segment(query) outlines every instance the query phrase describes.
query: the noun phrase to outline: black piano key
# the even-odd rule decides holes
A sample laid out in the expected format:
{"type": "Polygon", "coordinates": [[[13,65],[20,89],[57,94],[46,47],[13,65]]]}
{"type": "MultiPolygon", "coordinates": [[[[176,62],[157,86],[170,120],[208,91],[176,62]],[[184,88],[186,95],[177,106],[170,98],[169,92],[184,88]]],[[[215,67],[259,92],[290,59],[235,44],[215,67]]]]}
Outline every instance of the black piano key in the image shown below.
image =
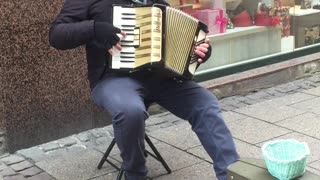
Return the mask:
{"type": "Polygon", "coordinates": [[[133,61],[120,60],[121,63],[133,63],[133,61]]]}
{"type": "Polygon", "coordinates": [[[122,28],[124,29],[120,29],[123,31],[134,32],[134,29],[128,29],[122,28]]]}
{"type": "Polygon", "coordinates": [[[131,59],[136,57],[134,56],[122,56],[120,55],[121,60],[122,58],[125,59],[131,59]]]}
{"type": "Polygon", "coordinates": [[[120,52],[120,54],[135,54],[135,52],[120,52]]]}
{"type": "Polygon", "coordinates": [[[120,46],[125,47],[138,47],[135,45],[131,45],[123,44],[120,46]]]}
{"type": "Polygon", "coordinates": [[[129,17],[123,17],[120,19],[125,20],[135,20],[134,16],[133,18],[129,17]]]}
{"type": "Polygon", "coordinates": [[[133,13],[121,13],[122,15],[135,16],[137,14],[133,13]]]}
{"type": "Polygon", "coordinates": [[[126,43],[134,43],[134,41],[128,40],[121,40],[121,42],[126,43]]]}
{"type": "Polygon", "coordinates": [[[135,25],[120,25],[123,27],[135,27],[135,25]]]}

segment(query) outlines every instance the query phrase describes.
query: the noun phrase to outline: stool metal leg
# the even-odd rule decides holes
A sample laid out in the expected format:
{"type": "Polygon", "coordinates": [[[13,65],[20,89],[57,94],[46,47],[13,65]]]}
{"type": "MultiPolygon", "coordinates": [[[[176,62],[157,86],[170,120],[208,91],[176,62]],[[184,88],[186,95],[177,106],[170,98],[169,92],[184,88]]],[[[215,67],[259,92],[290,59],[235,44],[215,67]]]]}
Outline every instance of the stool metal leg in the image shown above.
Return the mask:
{"type": "Polygon", "coordinates": [[[124,172],[123,168],[121,168],[117,176],[116,180],[121,180],[124,173],[124,172]]]}
{"type": "Polygon", "coordinates": [[[165,161],[156,148],[153,144],[149,137],[146,135],[145,134],[145,139],[149,145],[151,149],[152,149],[156,156],[155,158],[151,153],[150,154],[147,150],[148,153],[156,159],[161,162],[161,163],[167,171],[169,175],[172,171],[171,170],[165,161]]]}
{"type": "MultiPolygon", "coordinates": [[[[105,161],[107,161],[107,159],[116,142],[114,137],[108,148],[103,157],[100,161],[98,167],[98,169],[101,169],[105,161]]],[[[108,161],[108,163],[109,163],[114,166],[116,166],[111,163],[111,162],[108,161]]],[[[118,169],[117,167],[116,169],[118,169]]]]}
{"type": "MultiPolygon", "coordinates": [[[[153,144],[149,137],[145,133],[145,138],[146,142],[147,142],[154,153],[155,154],[150,153],[149,151],[145,150],[145,155],[149,154],[150,155],[161,163],[164,167],[168,173],[169,175],[172,171],[171,170],[165,161],[156,148],[153,144]]],[[[117,180],[121,180],[122,177],[124,173],[124,171],[123,169],[118,167],[110,161],[107,159],[115,144],[116,142],[114,137],[110,144],[102,159],[100,161],[98,165],[98,169],[101,169],[104,163],[104,162],[108,161],[107,162],[114,167],[119,170],[119,173],[117,177],[117,180]]]]}

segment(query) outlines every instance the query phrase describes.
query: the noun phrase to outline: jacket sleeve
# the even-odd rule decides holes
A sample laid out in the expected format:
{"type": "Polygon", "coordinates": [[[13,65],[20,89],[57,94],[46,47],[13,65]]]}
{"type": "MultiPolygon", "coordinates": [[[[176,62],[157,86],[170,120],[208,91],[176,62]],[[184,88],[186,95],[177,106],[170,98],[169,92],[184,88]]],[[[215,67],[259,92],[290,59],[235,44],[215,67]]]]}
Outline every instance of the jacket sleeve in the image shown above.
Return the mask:
{"type": "Polygon", "coordinates": [[[56,18],[52,24],[50,28],[49,35],[49,41],[51,46],[57,49],[63,50],[67,49],[71,49],[85,44],[89,41],[94,38],[94,20],[87,20],[87,15],[89,7],[89,0],[65,0],[65,3],[60,13],[56,18]]]}

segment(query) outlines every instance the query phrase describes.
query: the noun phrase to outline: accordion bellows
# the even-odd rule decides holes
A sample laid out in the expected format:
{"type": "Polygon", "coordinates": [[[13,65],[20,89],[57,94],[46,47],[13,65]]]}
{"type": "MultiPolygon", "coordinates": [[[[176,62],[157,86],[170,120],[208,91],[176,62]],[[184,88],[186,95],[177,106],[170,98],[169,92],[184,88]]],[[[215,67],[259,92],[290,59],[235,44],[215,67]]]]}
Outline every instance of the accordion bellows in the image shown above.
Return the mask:
{"type": "Polygon", "coordinates": [[[205,40],[207,32],[207,27],[198,20],[181,11],[171,7],[128,7],[114,6],[113,11],[113,25],[119,28],[127,34],[125,38],[121,40],[122,51],[115,50],[115,54],[112,58],[110,63],[113,70],[133,71],[145,68],[158,69],[163,69],[164,73],[173,76],[180,76],[188,79],[192,78],[198,66],[197,60],[198,58],[194,52],[194,47],[205,40]]]}

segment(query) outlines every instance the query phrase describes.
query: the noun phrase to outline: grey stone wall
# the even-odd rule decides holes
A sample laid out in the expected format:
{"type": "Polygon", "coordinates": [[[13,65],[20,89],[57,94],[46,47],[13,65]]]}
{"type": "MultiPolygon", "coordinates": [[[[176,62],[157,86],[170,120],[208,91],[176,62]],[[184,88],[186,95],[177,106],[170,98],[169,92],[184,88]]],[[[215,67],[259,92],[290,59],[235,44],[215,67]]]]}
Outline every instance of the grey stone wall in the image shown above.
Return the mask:
{"type": "Polygon", "coordinates": [[[6,133],[4,136],[7,140],[0,148],[13,151],[59,138],[91,128],[97,125],[104,125],[94,121],[97,115],[94,115],[93,108],[89,95],[90,91],[88,87],[85,57],[83,48],[67,51],[57,51],[49,46],[48,37],[48,33],[50,24],[58,13],[63,5],[63,0],[54,0],[50,1],[46,0],[1,0],[0,7],[0,64],[0,90],[1,94],[0,105],[0,134],[6,133]]]}

